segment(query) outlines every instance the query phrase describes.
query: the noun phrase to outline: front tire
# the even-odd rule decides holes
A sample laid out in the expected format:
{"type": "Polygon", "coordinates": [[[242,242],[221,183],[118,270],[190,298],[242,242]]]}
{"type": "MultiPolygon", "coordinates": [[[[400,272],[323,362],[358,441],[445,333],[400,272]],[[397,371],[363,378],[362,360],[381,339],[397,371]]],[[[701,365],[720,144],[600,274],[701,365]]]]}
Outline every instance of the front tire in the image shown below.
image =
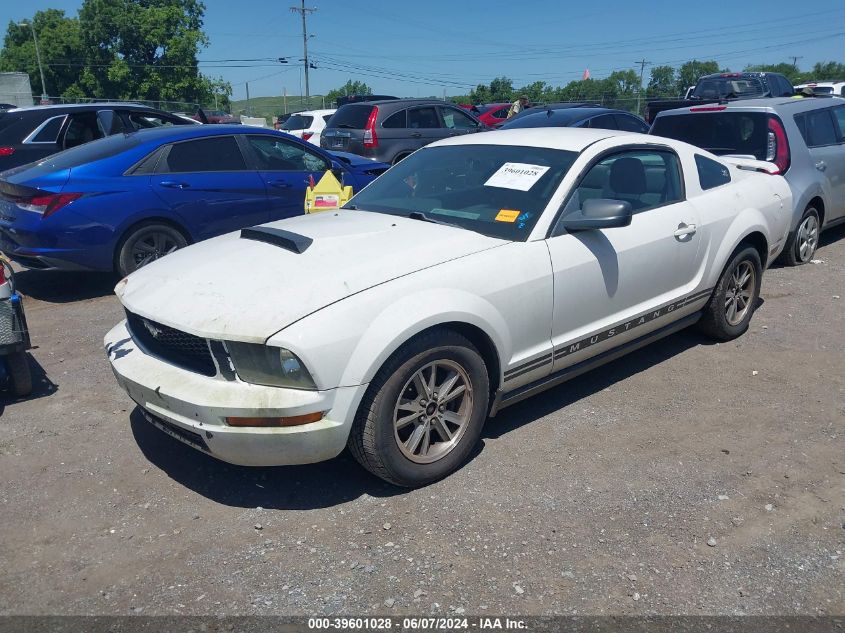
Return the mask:
{"type": "Polygon", "coordinates": [[[20,351],[8,355],[5,357],[7,369],[9,376],[11,390],[15,397],[24,397],[29,395],[32,390],[32,377],[26,352],[20,351]]]}
{"type": "Polygon", "coordinates": [[[783,251],[781,261],[790,266],[795,266],[805,264],[812,260],[818,246],[820,229],[820,221],[819,212],[811,206],[806,209],[799,222],[795,232],[790,238],[783,251]]]}
{"type": "Polygon", "coordinates": [[[132,228],[122,241],[118,250],[116,260],[116,267],[119,274],[123,277],[152,262],[187,245],[187,239],[179,230],[170,225],[155,221],[151,222],[144,222],[132,228]]]}
{"type": "Polygon", "coordinates": [[[423,486],[445,477],[462,465],[477,442],[487,416],[489,400],[489,377],[484,361],[475,346],[463,336],[449,329],[435,329],[411,340],[391,356],[372,381],[359,408],[350,435],[348,446],[358,462],[375,475],[398,486],[413,487],[423,486]]]}
{"type": "Polygon", "coordinates": [[[715,339],[724,341],[733,339],[741,335],[747,330],[759,297],[762,275],[762,266],[760,256],[756,249],[747,245],[734,255],[724,270],[705,309],[699,324],[700,329],[709,336],[715,339]]]}

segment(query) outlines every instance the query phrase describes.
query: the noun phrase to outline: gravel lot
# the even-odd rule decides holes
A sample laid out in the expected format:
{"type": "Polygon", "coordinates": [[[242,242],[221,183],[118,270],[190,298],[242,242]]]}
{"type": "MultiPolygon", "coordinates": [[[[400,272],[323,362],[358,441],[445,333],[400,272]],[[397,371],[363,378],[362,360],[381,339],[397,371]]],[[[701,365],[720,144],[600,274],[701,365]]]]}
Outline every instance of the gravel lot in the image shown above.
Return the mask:
{"type": "Polygon", "coordinates": [[[103,335],[122,315],[109,278],[24,272],[18,276],[33,337],[37,392],[26,401],[0,403],[0,614],[532,614],[845,614],[845,318],[845,229],[825,233],[817,264],[769,271],[764,278],[762,303],[746,336],[717,346],[691,332],[684,332],[503,412],[487,424],[482,445],[462,471],[419,491],[398,490],[365,473],[348,455],[314,466],[256,469],[227,466],[178,443],[147,424],[114,381],[101,346],[103,335]]]}

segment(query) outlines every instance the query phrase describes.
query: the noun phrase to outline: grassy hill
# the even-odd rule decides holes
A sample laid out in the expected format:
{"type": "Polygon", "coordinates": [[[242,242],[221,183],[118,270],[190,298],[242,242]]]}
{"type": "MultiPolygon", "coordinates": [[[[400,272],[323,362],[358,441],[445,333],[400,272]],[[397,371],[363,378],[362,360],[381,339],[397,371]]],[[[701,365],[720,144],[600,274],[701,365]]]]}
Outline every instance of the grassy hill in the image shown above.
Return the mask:
{"type": "MultiPolygon", "coordinates": [[[[270,125],[274,116],[285,112],[283,96],[273,96],[271,97],[254,97],[249,100],[231,101],[231,111],[233,115],[248,114],[248,103],[252,116],[265,117],[270,125]]],[[[317,109],[323,109],[323,96],[311,96],[308,101],[304,97],[288,95],[287,100],[287,112],[317,109]]]]}

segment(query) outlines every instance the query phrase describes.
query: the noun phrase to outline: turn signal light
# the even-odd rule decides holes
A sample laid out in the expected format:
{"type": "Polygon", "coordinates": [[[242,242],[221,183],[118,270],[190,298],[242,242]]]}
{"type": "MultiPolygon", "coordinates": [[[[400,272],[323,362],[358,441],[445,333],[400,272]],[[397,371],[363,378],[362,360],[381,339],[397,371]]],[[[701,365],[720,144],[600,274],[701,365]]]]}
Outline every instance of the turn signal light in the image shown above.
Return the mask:
{"type": "Polygon", "coordinates": [[[302,425],[320,421],[324,416],[324,412],[316,412],[297,416],[285,417],[227,417],[226,421],[229,426],[242,427],[286,427],[302,425]]]}

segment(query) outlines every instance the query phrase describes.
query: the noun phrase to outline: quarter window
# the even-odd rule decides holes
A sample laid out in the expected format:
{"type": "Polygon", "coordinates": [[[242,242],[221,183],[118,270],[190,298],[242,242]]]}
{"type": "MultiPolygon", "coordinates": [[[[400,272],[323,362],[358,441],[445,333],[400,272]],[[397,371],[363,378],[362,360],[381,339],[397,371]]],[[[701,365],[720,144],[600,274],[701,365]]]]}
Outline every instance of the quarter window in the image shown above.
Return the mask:
{"type": "Polygon", "coordinates": [[[832,112],[837,127],[838,139],[840,143],[845,142],[845,106],[840,106],[833,109],[832,112]]]}
{"type": "Polygon", "coordinates": [[[251,135],[246,138],[260,169],[266,171],[320,172],[328,170],[330,166],[323,158],[300,145],[286,140],[264,135],[251,135]]]}
{"type": "Polygon", "coordinates": [[[151,112],[129,111],[128,116],[129,120],[135,130],[153,128],[174,125],[176,120],[173,118],[151,112]]]}
{"type": "Polygon", "coordinates": [[[632,116],[621,114],[614,114],[617,125],[617,129],[627,131],[631,131],[641,133],[648,133],[648,126],[638,119],[632,116]]]}
{"type": "Polygon", "coordinates": [[[62,125],[65,119],[65,115],[61,115],[47,120],[43,123],[38,131],[29,142],[32,143],[54,143],[56,142],[62,125]]]}
{"type": "Polygon", "coordinates": [[[700,185],[703,190],[708,190],[731,182],[730,173],[727,166],[697,154],[696,153],[695,158],[700,185]]]}
{"type": "Polygon", "coordinates": [[[597,198],[611,199],[630,202],[634,214],[683,200],[679,161],[675,154],[669,151],[635,150],[615,154],[605,157],[589,169],[567,202],[562,216],[566,216],[578,211],[586,200],[597,198]]]}
{"type": "Polygon", "coordinates": [[[215,137],[198,139],[175,144],[170,147],[166,160],[158,160],[157,173],[174,173],[207,172],[242,171],[246,170],[246,165],[236,140],[233,136],[215,137]]]}
{"type": "Polygon", "coordinates": [[[584,126],[585,127],[603,129],[617,129],[617,125],[613,115],[611,114],[606,114],[591,118],[584,126]]]}

